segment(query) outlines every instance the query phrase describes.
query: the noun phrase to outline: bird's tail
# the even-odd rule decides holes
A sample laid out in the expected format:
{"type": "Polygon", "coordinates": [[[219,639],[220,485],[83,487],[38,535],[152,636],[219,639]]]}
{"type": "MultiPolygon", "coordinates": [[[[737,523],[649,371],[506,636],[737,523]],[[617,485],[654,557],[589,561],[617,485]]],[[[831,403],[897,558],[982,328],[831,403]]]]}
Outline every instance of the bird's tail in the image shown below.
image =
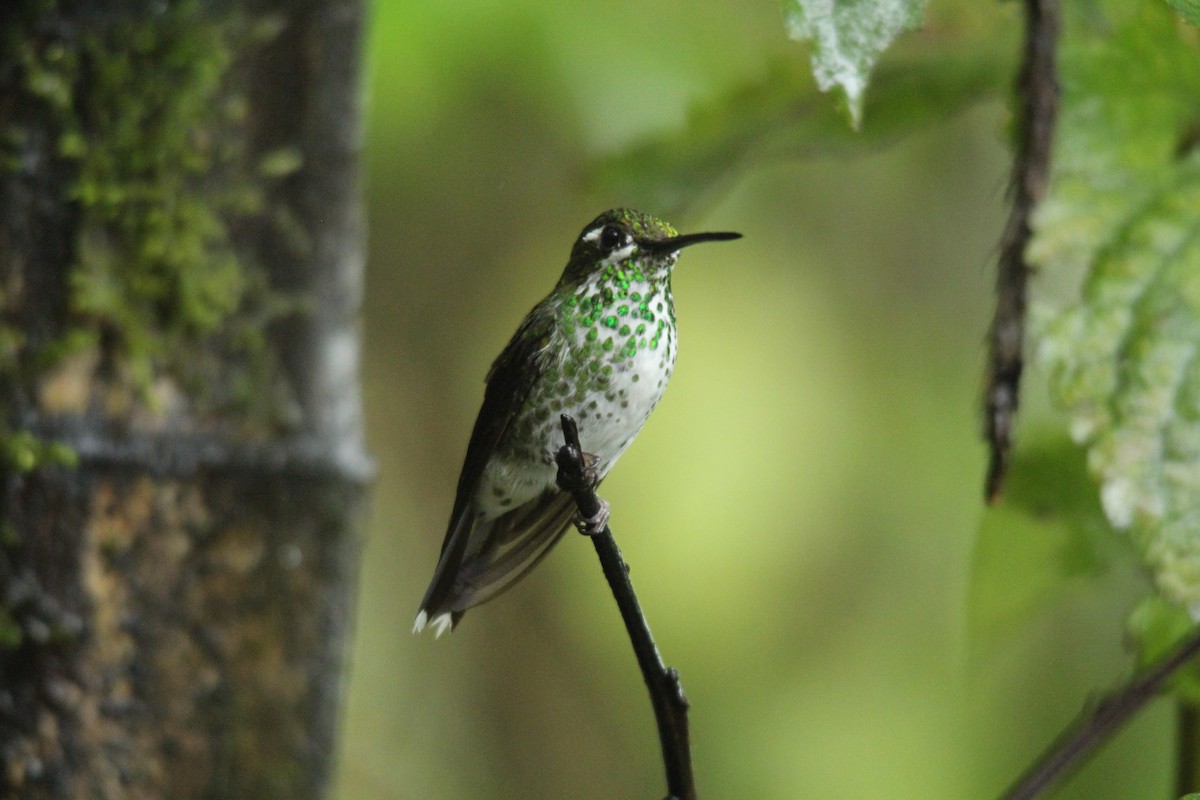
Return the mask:
{"type": "Polygon", "coordinates": [[[430,626],[438,636],[455,627],[467,609],[492,599],[513,585],[537,565],[569,527],[574,504],[570,495],[560,492],[549,492],[492,520],[476,519],[472,510],[467,510],[448,536],[433,577],[414,622],[413,632],[418,633],[430,626]]]}

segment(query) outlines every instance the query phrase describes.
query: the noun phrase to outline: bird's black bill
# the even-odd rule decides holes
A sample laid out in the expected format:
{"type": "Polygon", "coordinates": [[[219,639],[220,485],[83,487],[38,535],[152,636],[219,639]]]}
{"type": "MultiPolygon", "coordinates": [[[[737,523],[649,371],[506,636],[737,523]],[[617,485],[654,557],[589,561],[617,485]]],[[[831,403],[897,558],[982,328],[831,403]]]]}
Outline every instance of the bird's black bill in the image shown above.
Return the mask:
{"type": "Polygon", "coordinates": [[[732,232],[704,232],[677,236],[659,240],[640,240],[638,243],[641,250],[652,253],[668,253],[675,252],[693,244],[715,241],[726,241],[740,239],[743,234],[732,232]]]}

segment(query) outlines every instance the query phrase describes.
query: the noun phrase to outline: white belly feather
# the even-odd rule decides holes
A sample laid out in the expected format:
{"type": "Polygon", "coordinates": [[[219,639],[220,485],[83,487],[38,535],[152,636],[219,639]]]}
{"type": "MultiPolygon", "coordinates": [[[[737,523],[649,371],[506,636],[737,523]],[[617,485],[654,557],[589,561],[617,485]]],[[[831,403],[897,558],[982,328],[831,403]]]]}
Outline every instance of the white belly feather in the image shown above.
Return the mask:
{"type": "MultiPolygon", "coordinates": [[[[619,327],[604,331],[604,335],[588,338],[589,327],[578,326],[556,343],[562,348],[560,364],[572,358],[583,364],[586,358],[600,359],[599,370],[578,369],[578,380],[586,381],[582,392],[576,380],[555,376],[539,382],[522,412],[539,415],[530,430],[531,437],[524,455],[495,453],[486,466],[476,498],[477,513],[484,519],[493,519],[555,488],[557,468],[553,457],[563,444],[559,414],[568,414],[577,421],[583,450],[598,457],[597,472],[603,478],[630,444],[662,397],[674,366],[676,353],[673,320],[660,327],[655,323],[666,315],[652,313],[647,330],[640,336],[634,332],[622,336],[619,327]],[[603,383],[595,376],[607,367],[611,367],[603,383]],[[637,348],[631,356],[621,350],[626,347],[637,348]],[[606,336],[614,341],[610,346],[603,346],[606,336]],[[553,388],[567,385],[568,391],[553,388]],[[579,352],[589,354],[580,360],[579,352]]],[[[656,305],[670,302],[670,296],[645,292],[642,296],[656,305]]],[[[579,297],[595,297],[585,291],[579,297]]]]}

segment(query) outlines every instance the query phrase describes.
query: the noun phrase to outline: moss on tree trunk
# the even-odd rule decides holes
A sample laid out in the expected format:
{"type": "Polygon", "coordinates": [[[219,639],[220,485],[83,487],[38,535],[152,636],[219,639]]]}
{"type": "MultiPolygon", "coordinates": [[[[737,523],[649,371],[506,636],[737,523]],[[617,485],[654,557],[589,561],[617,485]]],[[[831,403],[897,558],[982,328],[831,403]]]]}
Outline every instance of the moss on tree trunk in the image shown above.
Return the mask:
{"type": "Polygon", "coordinates": [[[329,782],[357,556],[356,537],[369,465],[362,448],[357,377],[357,315],[363,273],[357,173],[361,4],[358,0],[237,4],[209,0],[174,0],[158,3],[14,0],[0,9],[0,589],[0,798],[322,797],[329,782]]]}

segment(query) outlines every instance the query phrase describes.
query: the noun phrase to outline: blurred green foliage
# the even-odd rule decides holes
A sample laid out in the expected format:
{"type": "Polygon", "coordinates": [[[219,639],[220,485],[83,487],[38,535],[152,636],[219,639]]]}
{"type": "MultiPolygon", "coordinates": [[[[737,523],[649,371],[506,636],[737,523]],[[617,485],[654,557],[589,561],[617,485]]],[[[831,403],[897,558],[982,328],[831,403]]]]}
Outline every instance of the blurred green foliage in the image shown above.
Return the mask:
{"type": "MultiPolygon", "coordinates": [[[[721,1],[533,4],[530,0],[450,4],[429,0],[378,0],[371,30],[368,195],[371,231],[365,362],[368,427],[380,470],[364,567],[338,792],[343,800],[658,797],[663,785],[652,715],[615,609],[588,544],[568,535],[535,574],[438,642],[407,633],[437,553],[486,369],[527,309],[554,284],[580,227],[602,209],[625,204],[668,217],[680,230],[739,229],[747,237],[733,246],[688,254],[674,280],[682,351],[664,404],[604,485],[614,527],[665,658],[680,672],[691,703],[696,772],[703,797],[992,797],[1045,746],[1094,691],[1118,684],[1134,666],[1122,643],[1128,617],[1148,586],[1134,551],[1108,527],[1080,453],[1059,434],[1023,437],[1006,502],[984,514],[977,408],[995,248],[1003,222],[1010,119],[1002,97],[1019,53],[1020,6],[949,0],[929,6],[926,22],[883,56],[856,135],[806,76],[806,52],[787,39],[778,7],[721,1]]],[[[1165,797],[1171,784],[1170,708],[1153,706],[1058,795],[1065,798],[1165,797]]],[[[1063,431],[1066,421],[1049,409],[1045,373],[1029,371],[1022,431],[1063,431]]],[[[1071,298],[1070,280],[1048,273],[1034,291],[1071,298]]]]}
{"type": "MultiPolygon", "coordinates": [[[[1187,610],[1163,596],[1155,594],[1144,598],[1130,616],[1129,633],[1138,644],[1140,666],[1146,666],[1166,657],[1186,638],[1193,634],[1195,624],[1187,610]]],[[[1193,661],[1185,665],[1172,676],[1170,687],[1171,693],[1192,705],[1200,704],[1200,665],[1193,661]]]]}
{"type": "Polygon", "coordinates": [[[1137,570],[1134,549],[1113,531],[1102,512],[1095,487],[1087,472],[1082,451],[1065,437],[1041,434],[1026,437],[1016,458],[1001,502],[983,517],[976,543],[970,586],[971,629],[979,642],[993,641],[1023,627],[1031,618],[1060,602],[1060,595],[1115,570],[1137,570]]]}
{"type": "Polygon", "coordinates": [[[1200,0],[1167,0],[1170,5],[1186,20],[1194,25],[1200,25],[1200,0]]]}
{"type": "Polygon", "coordinates": [[[1007,79],[1001,68],[1002,54],[984,50],[964,55],[914,59],[883,67],[873,80],[865,111],[871,123],[858,130],[851,129],[829,98],[816,92],[807,65],[793,55],[771,66],[764,77],[737,87],[709,102],[689,107],[687,125],[603,159],[594,171],[595,189],[644,197],[645,202],[669,215],[688,209],[707,194],[725,190],[749,168],[797,159],[838,155],[844,157],[879,150],[985,100],[999,98],[1007,79]]]}

